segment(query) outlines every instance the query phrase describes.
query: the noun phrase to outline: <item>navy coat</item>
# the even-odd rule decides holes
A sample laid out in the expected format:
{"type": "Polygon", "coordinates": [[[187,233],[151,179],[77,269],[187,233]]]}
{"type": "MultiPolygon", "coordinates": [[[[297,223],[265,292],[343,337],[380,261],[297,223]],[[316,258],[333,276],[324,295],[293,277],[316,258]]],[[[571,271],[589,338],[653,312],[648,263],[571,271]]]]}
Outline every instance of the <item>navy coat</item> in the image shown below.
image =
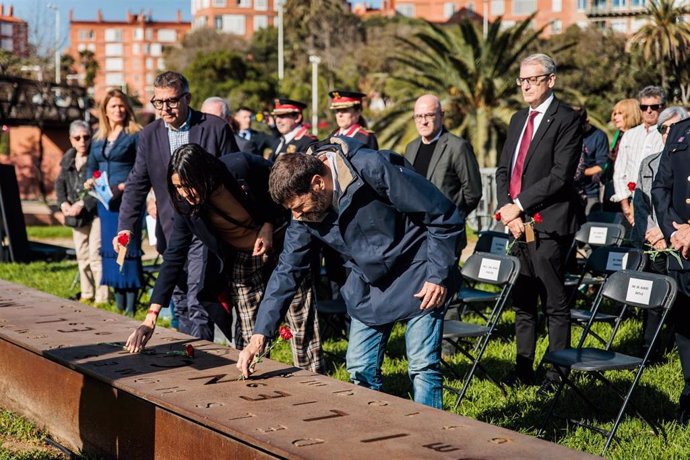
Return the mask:
{"type": "MultiPolygon", "coordinates": [[[[91,178],[95,170],[99,170],[107,173],[108,182],[111,188],[115,188],[121,183],[125,183],[128,176],[134,165],[137,151],[137,144],[139,133],[128,134],[123,131],[114,142],[113,146],[107,158],[104,153],[106,145],[106,139],[96,139],[92,142],[87,162],[86,178],[91,178]]],[[[117,193],[109,205],[110,211],[117,211],[120,206],[120,199],[121,195],[117,193]]]]}
{"type": "MultiPolygon", "coordinates": [[[[192,237],[195,236],[204,244],[205,250],[203,277],[198,283],[202,288],[198,297],[204,300],[215,301],[216,294],[225,287],[227,277],[224,273],[224,262],[227,258],[229,248],[223,241],[202,210],[199,215],[193,216],[176,213],[171,239],[163,257],[164,261],[161,267],[151,298],[151,302],[165,306],[169,304],[176,281],[182,275],[192,237]]],[[[253,221],[260,226],[267,222],[273,223],[275,229],[287,221],[287,214],[285,209],[273,202],[268,192],[268,178],[270,173],[271,163],[257,155],[243,152],[223,156],[219,159],[227,169],[224,173],[224,186],[243,206],[252,217],[253,221]]]]}
{"type": "Polygon", "coordinates": [[[420,300],[414,297],[426,281],[446,286],[451,297],[459,282],[458,255],[465,243],[464,220],[455,207],[434,185],[413,170],[400,155],[389,151],[377,151],[369,149],[359,142],[348,138],[331,138],[332,143],[319,147],[316,154],[329,150],[336,151],[337,180],[343,193],[338,203],[339,212],[331,209],[324,221],[317,223],[292,220],[286,232],[285,243],[279,262],[270,279],[258,313],[255,332],[272,337],[287,309],[301,280],[310,267],[312,240],[318,239],[341,254],[350,272],[341,292],[350,315],[368,325],[380,325],[411,318],[430,311],[420,309],[420,300]]]}
{"type": "MultiPolygon", "coordinates": [[[[174,211],[169,195],[167,185],[168,166],[171,156],[167,130],[161,118],[146,126],[140,133],[135,164],[127,180],[119,217],[118,230],[131,230],[144,212],[147,195],[152,187],[156,195],[158,252],[163,254],[168,240],[172,234],[174,211]]],[[[224,154],[239,151],[232,130],[224,119],[197,111],[191,109],[189,143],[199,144],[209,153],[218,157],[224,154]]]]}

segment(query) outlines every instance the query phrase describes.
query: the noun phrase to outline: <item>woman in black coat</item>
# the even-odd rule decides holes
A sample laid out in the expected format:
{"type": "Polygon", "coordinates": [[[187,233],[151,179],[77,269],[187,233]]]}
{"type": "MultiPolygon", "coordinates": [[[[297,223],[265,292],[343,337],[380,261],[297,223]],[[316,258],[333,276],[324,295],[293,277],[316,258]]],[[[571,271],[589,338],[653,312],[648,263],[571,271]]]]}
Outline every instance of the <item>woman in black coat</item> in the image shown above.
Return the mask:
{"type": "MultiPolygon", "coordinates": [[[[268,179],[271,164],[258,156],[245,153],[235,153],[216,158],[195,143],[179,147],[173,154],[168,169],[168,185],[176,213],[173,232],[151,299],[151,305],[143,324],[128,338],[126,347],[131,352],[140,352],[153,333],[157,316],[161,308],[168,305],[176,281],[182,272],[192,236],[198,237],[207,248],[207,254],[200,298],[211,301],[218,299],[226,310],[205,303],[211,318],[230,313],[231,307],[237,312],[242,334],[235,341],[238,349],[242,349],[252,335],[256,316],[269,277],[278,262],[274,246],[280,246],[287,219],[286,211],[271,200],[268,190],[268,179]]],[[[294,365],[315,372],[324,372],[313,289],[310,277],[305,277],[288,311],[287,319],[293,333],[291,341],[294,365]]],[[[228,322],[218,318],[214,322],[221,324],[228,322]]]]}

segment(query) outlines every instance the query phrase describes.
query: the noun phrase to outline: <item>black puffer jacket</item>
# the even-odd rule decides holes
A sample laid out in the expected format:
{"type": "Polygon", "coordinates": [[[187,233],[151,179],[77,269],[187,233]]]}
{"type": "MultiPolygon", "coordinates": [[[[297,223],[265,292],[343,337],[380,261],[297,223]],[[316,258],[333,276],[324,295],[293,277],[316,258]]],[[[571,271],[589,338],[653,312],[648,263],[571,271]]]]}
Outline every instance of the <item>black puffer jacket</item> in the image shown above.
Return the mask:
{"type": "MultiPolygon", "coordinates": [[[[56,191],[59,205],[65,202],[72,204],[80,200],[80,195],[83,190],[83,185],[86,179],[86,164],[82,167],[81,171],[77,171],[75,164],[76,150],[72,148],[65,153],[61,162],[61,170],[56,182],[56,191]]],[[[80,227],[88,224],[93,220],[97,213],[97,200],[93,197],[86,195],[83,199],[84,203],[84,207],[81,213],[77,217],[65,216],[65,225],[72,227],[80,227]]]]}

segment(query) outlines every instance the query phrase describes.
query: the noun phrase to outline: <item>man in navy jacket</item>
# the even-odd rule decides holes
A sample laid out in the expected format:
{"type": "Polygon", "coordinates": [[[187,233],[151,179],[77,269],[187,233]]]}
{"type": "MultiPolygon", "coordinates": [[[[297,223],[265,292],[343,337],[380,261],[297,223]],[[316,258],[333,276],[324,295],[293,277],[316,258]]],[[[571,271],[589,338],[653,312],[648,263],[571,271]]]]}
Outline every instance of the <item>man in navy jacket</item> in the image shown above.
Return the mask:
{"type": "Polygon", "coordinates": [[[298,153],[280,156],[271,173],[269,187],[273,199],[291,210],[293,218],[287,230],[283,252],[270,280],[258,314],[254,335],[240,357],[237,365],[247,377],[253,357],[265,347],[265,339],[273,336],[301,279],[309,271],[310,249],[315,238],[342,254],[349,276],[341,291],[352,320],[347,357],[347,368],[354,383],[377,390],[382,389],[381,368],[385,346],[395,321],[407,321],[406,348],[415,401],[437,408],[442,408],[442,382],[440,370],[440,347],[446,299],[452,295],[459,285],[458,255],[465,243],[464,222],[456,207],[432,184],[414,171],[402,157],[392,152],[371,150],[353,139],[331,138],[330,143],[319,147],[313,155],[298,153]]]}

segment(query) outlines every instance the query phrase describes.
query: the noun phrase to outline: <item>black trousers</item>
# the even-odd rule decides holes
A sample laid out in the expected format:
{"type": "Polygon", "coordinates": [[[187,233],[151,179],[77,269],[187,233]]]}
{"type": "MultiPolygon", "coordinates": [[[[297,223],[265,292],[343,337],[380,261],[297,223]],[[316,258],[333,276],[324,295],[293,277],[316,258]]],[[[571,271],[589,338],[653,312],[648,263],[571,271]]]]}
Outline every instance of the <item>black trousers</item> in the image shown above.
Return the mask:
{"type": "Polygon", "coordinates": [[[539,235],[536,242],[528,243],[519,243],[514,246],[513,253],[521,261],[521,271],[513,291],[513,300],[516,319],[517,370],[519,374],[531,373],[535,355],[537,337],[538,319],[537,301],[540,300],[548,329],[549,343],[549,351],[557,351],[570,347],[570,308],[564,282],[566,257],[574,235],[551,237],[539,235]]]}
{"type": "Polygon", "coordinates": [[[674,304],[667,320],[667,324],[672,324],[674,328],[676,344],[678,348],[680,361],[685,384],[681,394],[686,396],[690,395],[690,272],[684,271],[670,271],[669,275],[675,278],[678,283],[678,293],[674,304]]]}

